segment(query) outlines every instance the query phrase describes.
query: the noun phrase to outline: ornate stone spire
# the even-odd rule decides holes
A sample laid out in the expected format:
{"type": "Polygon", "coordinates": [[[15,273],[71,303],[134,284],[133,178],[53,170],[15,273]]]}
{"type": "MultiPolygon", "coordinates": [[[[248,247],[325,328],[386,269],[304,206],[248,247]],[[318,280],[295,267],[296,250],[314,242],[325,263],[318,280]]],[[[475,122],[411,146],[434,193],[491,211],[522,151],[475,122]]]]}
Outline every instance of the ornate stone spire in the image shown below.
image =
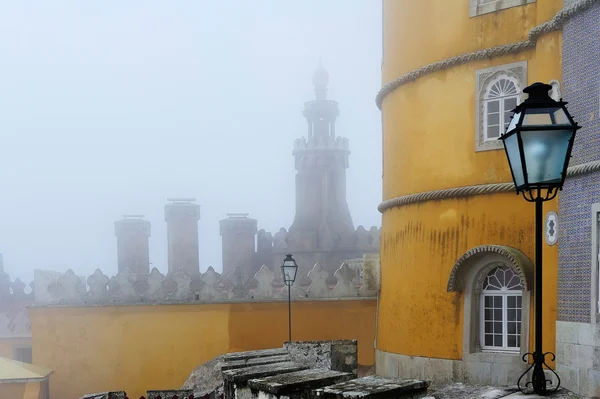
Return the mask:
{"type": "Polygon", "coordinates": [[[324,69],[320,59],[318,67],[313,74],[313,78],[312,79],[316,96],[316,100],[325,100],[327,95],[327,88],[329,80],[329,76],[328,72],[324,69]]]}

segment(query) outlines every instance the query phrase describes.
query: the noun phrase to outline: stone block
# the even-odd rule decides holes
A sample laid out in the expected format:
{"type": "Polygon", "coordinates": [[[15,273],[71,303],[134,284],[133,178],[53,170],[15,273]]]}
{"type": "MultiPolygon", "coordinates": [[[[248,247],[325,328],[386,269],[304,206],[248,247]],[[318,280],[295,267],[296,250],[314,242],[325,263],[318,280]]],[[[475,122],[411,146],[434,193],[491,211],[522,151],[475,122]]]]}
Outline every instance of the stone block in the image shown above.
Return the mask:
{"type": "Polygon", "coordinates": [[[343,382],[351,380],[355,378],[354,374],[335,371],[324,369],[311,369],[283,374],[268,377],[249,380],[248,385],[254,395],[258,395],[258,397],[269,397],[278,398],[285,396],[292,398],[305,398],[310,394],[312,390],[343,382]]]}
{"type": "Polygon", "coordinates": [[[398,378],[400,373],[399,366],[399,355],[392,353],[387,352],[384,356],[383,361],[384,367],[384,371],[382,375],[391,378],[398,378]]]}
{"type": "Polygon", "coordinates": [[[594,347],[590,346],[580,345],[575,345],[577,365],[580,369],[592,369],[594,362],[594,347]]]}
{"type": "Polygon", "coordinates": [[[600,345],[600,341],[599,341],[597,333],[598,333],[596,325],[592,324],[584,323],[571,323],[577,325],[577,343],[582,345],[593,346],[600,345]]]}
{"type": "Polygon", "coordinates": [[[583,395],[594,398],[600,397],[600,371],[594,370],[587,370],[587,387],[580,392],[583,395]]]}
{"type": "Polygon", "coordinates": [[[566,343],[564,345],[563,358],[559,361],[563,364],[570,367],[578,367],[578,356],[579,352],[578,347],[580,346],[576,344],[566,343]]]}
{"type": "Polygon", "coordinates": [[[109,391],[111,392],[106,392],[83,395],[80,399],[125,399],[127,396],[125,392],[123,391],[109,391]]]}
{"type": "Polygon", "coordinates": [[[579,375],[579,369],[574,367],[570,367],[558,362],[557,361],[556,370],[559,375],[561,379],[561,386],[566,389],[573,392],[580,392],[579,375]]]}
{"type": "Polygon", "coordinates": [[[309,367],[298,363],[290,362],[283,362],[277,363],[247,367],[222,371],[224,386],[225,399],[232,399],[250,395],[250,391],[247,385],[248,381],[252,379],[259,378],[298,371],[304,370],[309,367]]]}
{"type": "MultiPolygon", "coordinates": [[[[451,383],[453,380],[453,361],[448,359],[426,358],[424,362],[423,369],[423,373],[420,378],[427,381],[434,381],[437,383],[451,383]]],[[[403,377],[402,375],[399,377],[403,377]]]]}
{"type": "Polygon", "coordinates": [[[556,323],[556,341],[561,342],[574,344],[578,344],[579,325],[583,323],[566,322],[558,321],[556,323]]]}
{"type": "Polygon", "coordinates": [[[222,357],[225,361],[240,360],[253,358],[273,356],[280,355],[288,355],[288,350],[284,348],[276,348],[274,349],[270,349],[250,351],[238,352],[234,352],[226,354],[222,357]]]}
{"type": "Polygon", "coordinates": [[[491,363],[478,363],[464,362],[465,370],[465,382],[475,385],[488,385],[491,380],[491,363]]]}
{"type": "Polygon", "coordinates": [[[419,398],[427,391],[428,385],[425,381],[392,379],[376,376],[369,376],[340,383],[330,386],[313,390],[310,396],[311,399],[333,399],[356,398],[366,399],[393,398],[403,398],[410,394],[414,395],[419,394],[419,398]]]}
{"type": "Polygon", "coordinates": [[[255,366],[277,363],[286,362],[290,361],[290,355],[277,355],[275,356],[271,356],[261,357],[246,359],[234,360],[225,362],[221,367],[221,371],[240,368],[255,366]]]}
{"type": "Polygon", "coordinates": [[[343,372],[349,372],[357,376],[358,368],[358,355],[357,340],[352,341],[333,341],[331,344],[331,370],[343,372]]]}
{"type": "Polygon", "coordinates": [[[155,399],[159,398],[164,399],[171,399],[175,397],[179,399],[193,399],[194,395],[192,390],[148,390],[146,394],[146,399],[155,399]]]}

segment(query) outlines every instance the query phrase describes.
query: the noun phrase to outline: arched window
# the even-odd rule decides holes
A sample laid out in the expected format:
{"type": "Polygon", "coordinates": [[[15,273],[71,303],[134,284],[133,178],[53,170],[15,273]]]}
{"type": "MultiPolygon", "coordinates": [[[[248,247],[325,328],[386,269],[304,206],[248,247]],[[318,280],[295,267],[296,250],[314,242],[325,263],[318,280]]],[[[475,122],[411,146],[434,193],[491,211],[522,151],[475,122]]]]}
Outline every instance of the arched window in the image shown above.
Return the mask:
{"type": "Polygon", "coordinates": [[[504,266],[496,266],[488,273],[484,280],[481,295],[481,330],[480,341],[482,350],[506,351],[519,352],[521,344],[522,296],[523,288],[521,280],[512,268],[504,266]]]}
{"type": "Polygon", "coordinates": [[[484,106],[483,125],[484,141],[496,140],[504,133],[512,115],[512,110],[517,106],[521,89],[517,81],[511,77],[505,76],[500,76],[489,83],[484,96],[484,106]]]}

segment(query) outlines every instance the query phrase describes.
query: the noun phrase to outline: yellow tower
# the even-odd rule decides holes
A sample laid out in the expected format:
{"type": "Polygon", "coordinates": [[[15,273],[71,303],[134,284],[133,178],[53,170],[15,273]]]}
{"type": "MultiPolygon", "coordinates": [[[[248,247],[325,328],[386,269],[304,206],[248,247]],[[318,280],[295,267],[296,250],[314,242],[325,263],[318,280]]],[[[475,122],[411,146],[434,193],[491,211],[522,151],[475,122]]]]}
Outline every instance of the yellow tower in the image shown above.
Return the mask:
{"type": "MultiPolygon", "coordinates": [[[[527,366],[520,357],[533,348],[533,205],[516,195],[502,143],[498,141],[512,115],[511,110],[523,100],[522,89],[537,81],[554,84],[553,97],[558,95],[561,78],[561,0],[383,0],[383,86],[376,100],[383,113],[383,201],[380,207],[383,217],[381,256],[382,280],[377,337],[377,374],[393,377],[412,377],[438,381],[463,381],[471,383],[513,385],[527,366]]],[[[557,296],[557,247],[550,228],[544,247],[544,350],[554,352],[557,296]]],[[[545,204],[545,214],[556,210],[556,200],[545,204]]]]}

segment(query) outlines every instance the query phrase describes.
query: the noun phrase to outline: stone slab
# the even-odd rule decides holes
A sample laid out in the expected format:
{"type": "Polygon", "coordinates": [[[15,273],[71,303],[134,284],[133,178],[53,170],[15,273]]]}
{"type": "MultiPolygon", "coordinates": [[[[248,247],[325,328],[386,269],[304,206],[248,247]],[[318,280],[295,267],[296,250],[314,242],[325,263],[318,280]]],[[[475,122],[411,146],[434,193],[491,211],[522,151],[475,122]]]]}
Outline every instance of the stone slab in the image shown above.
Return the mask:
{"type": "Polygon", "coordinates": [[[88,394],[81,397],[80,399],[125,399],[127,395],[124,391],[110,391],[112,392],[107,392],[88,394]]]}
{"type": "Polygon", "coordinates": [[[290,362],[283,362],[279,363],[275,363],[241,368],[222,371],[223,378],[225,382],[233,383],[237,384],[244,383],[250,380],[279,374],[288,373],[305,370],[309,367],[298,363],[290,362]]]}
{"type": "Polygon", "coordinates": [[[270,356],[246,359],[234,360],[225,362],[221,367],[221,371],[241,368],[262,365],[270,364],[275,363],[287,362],[291,361],[290,356],[288,355],[278,355],[274,356],[270,356]]]}
{"type": "Polygon", "coordinates": [[[159,398],[164,399],[171,399],[175,397],[179,399],[185,399],[194,398],[193,391],[191,390],[148,390],[146,393],[146,399],[155,399],[159,398]]]}
{"type": "Polygon", "coordinates": [[[402,398],[409,394],[425,393],[429,385],[425,381],[406,379],[392,379],[376,376],[370,376],[352,380],[313,390],[311,398],[336,399],[356,398],[367,399],[402,398]]]}
{"type": "Polygon", "coordinates": [[[287,355],[288,353],[287,349],[283,348],[274,348],[276,349],[254,350],[256,351],[237,352],[229,353],[223,356],[224,361],[228,361],[248,359],[253,358],[273,356],[280,355],[287,355]]]}
{"type": "Polygon", "coordinates": [[[314,389],[350,380],[355,378],[353,373],[341,372],[324,369],[309,369],[300,371],[276,375],[270,377],[253,379],[248,381],[248,386],[253,392],[257,391],[277,396],[295,393],[309,393],[314,389]]]}

